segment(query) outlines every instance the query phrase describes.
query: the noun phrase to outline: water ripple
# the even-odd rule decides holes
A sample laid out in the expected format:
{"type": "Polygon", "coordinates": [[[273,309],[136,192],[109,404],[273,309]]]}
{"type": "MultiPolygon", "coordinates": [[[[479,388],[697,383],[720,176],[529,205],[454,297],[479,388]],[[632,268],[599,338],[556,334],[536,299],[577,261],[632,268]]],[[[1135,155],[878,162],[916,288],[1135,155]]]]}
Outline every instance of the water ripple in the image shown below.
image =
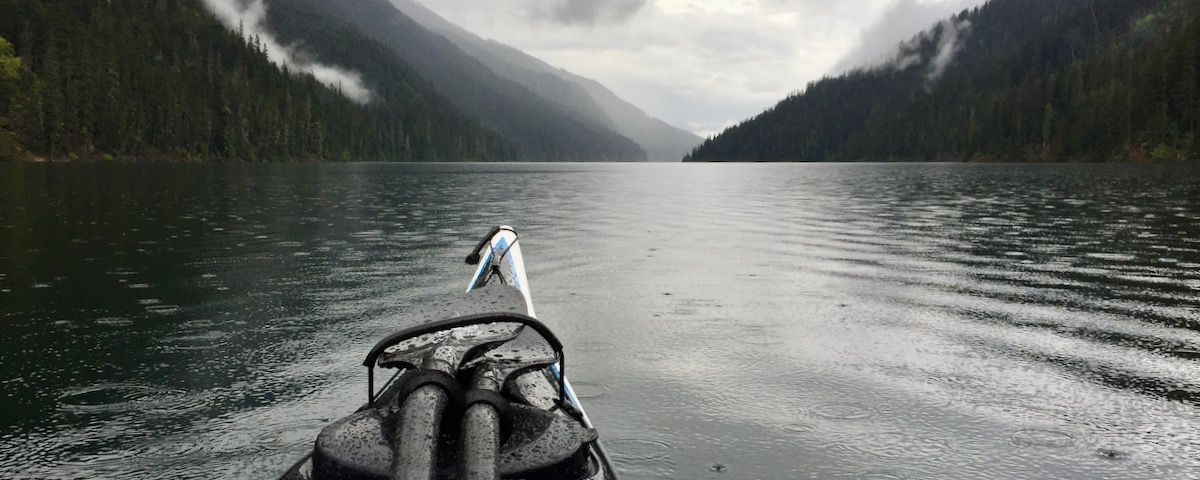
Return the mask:
{"type": "Polygon", "coordinates": [[[1012,433],[1010,437],[1013,445],[1021,447],[1052,448],[1066,448],[1074,445],[1077,440],[1075,435],[1069,432],[1051,429],[1021,429],[1012,433]]]}
{"type": "Polygon", "coordinates": [[[658,462],[667,458],[672,449],[671,445],[663,441],[631,438],[619,438],[604,442],[610,452],[614,461],[621,465],[632,465],[658,462]]]}
{"type": "Polygon", "coordinates": [[[834,402],[815,405],[807,409],[811,414],[823,418],[837,420],[865,420],[875,416],[878,412],[875,408],[866,405],[854,403],[834,402]]]}
{"type": "Polygon", "coordinates": [[[121,413],[134,411],[142,413],[163,413],[173,415],[199,410],[208,406],[203,395],[194,395],[182,390],[170,389],[135,383],[101,383],[95,385],[67,390],[58,397],[59,406],[63,411],[80,414],[94,414],[121,413]]]}

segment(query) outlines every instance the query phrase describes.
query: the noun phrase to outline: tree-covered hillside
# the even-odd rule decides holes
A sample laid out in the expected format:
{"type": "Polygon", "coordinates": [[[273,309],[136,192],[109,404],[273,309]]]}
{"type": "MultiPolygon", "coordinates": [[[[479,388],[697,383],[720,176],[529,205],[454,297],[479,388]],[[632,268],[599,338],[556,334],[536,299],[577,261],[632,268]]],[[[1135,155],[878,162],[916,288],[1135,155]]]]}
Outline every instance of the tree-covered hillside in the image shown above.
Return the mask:
{"type": "Polygon", "coordinates": [[[1170,161],[1200,158],[1197,130],[1200,119],[1197,72],[1200,67],[1200,7],[1195,0],[995,0],[943,22],[902,47],[894,63],[815,82],[765,112],[706,141],[687,158],[693,161],[921,161],[944,160],[1008,161],[1170,161]]]}
{"type": "Polygon", "coordinates": [[[290,74],[269,62],[262,46],[227,30],[196,0],[0,0],[0,43],[0,159],[27,157],[70,158],[102,158],[235,159],[251,161],[323,160],[444,161],[513,159],[516,153],[508,143],[458,111],[388,49],[326,18],[306,18],[306,26],[325,35],[314,55],[328,57],[362,72],[375,97],[368,105],[359,105],[307,76],[290,74]]]}
{"type": "Polygon", "coordinates": [[[506,78],[466,53],[447,38],[425,28],[398,10],[386,0],[272,0],[269,22],[284,38],[304,40],[306,32],[286,27],[287,20],[278,14],[286,12],[310,12],[314,15],[324,15],[344,21],[384,44],[423,75],[436,89],[458,107],[514,145],[521,159],[536,161],[645,161],[647,153],[634,141],[613,131],[612,127],[574,110],[572,105],[562,105],[546,99],[526,86],[506,78]]]}

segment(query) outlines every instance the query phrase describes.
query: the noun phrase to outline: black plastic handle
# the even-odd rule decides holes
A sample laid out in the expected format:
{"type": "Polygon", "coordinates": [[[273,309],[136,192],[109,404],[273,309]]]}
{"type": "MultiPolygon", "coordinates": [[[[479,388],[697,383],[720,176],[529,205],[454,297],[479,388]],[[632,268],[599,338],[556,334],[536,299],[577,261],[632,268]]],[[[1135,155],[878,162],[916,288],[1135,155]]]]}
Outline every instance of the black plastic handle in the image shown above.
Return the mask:
{"type": "Polygon", "coordinates": [[[566,377],[565,366],[565,353],[560,341],[546,325],[535,318],[525,314],[498,312],[451,318],[427,323],[396,332],[379,341],[370,351],[362,364],[368,368],[369,376],[368,388],[370,391],[368,401],[373,402],[374,368],[379,356],[388,348],[409,338],[444,330],[475,325],[497,323],[518,323],[533,329],[545,339],[560,357],[559,401],[560,405],[565,399],[565,382],[561,379],[566,377]]]}
{"type": "Polygon", "coordinates": [[[495,235],[502,231],[512,231],[515,235],[516,231],[511,228],[496,226],[489,231],[466,258],[465,262],[470,265],[476,265],[480,262],[482,250],[490,241],[495,235]]]}

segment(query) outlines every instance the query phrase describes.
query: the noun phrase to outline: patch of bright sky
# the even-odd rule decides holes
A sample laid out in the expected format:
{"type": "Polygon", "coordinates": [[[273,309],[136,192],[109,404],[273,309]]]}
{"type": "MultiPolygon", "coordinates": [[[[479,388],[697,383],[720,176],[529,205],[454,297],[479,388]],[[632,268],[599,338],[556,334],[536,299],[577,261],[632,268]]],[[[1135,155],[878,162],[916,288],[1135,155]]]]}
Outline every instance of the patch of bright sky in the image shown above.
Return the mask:
{"type": "Polygon", "coordinates": [[[530,13],[547,6],[564,5],[573,0],[421,0],[425,5],[447,19],[479,35],[513,46],[553,65],[596,80],[651,115],[705,137],[766,110],[791,93],[803,89],[807,83],[833,73],[847,57],[891,48],[952,13],[951,4],[980,3],[984,0],[674,0],[586,0],[636,8],[594,23],[560,22],[530,13]],[[903,32],[898,38],[870,33],[882,30],[903,32]],[[904,26],[888,22],[888,18],[902,19],[904,26]],[[917,10],[918,14],[902,15],[904,9],[917,10]]]}

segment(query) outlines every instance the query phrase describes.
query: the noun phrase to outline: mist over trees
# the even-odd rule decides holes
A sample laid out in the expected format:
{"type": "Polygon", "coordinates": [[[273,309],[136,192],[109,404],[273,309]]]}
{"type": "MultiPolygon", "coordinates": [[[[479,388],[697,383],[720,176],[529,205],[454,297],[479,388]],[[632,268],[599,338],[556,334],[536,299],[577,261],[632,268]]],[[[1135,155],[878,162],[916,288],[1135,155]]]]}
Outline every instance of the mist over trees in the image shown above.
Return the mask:
{"type": "Polygon", "coordinates": [[[961,13],[913,40],[891,64],[816,81],[761,114],[702,143],[686,161],[1174,161],[1200,158],[1197,132],[1200,115],[1198,72],[1200,65],[1200,8],[1193,0],[993,0],[982,7],[961,13]],[[947,33],[959,36],[954,60],[934,79],[930,74],[946,47],[947,33]]]}
{"type": "Polygon", "coordinates": [[[508,160],[517,157],[512,145],[459,112],[385,47],[327,19],[308,18],[309,26],[327,34],[322,45],[339,53],[338,60],[366,73],[375,97],[362,106],[306,75],[293,74],[269,62],[262,42],[244,39],[224,27],[195,0],[0,0],[0,97],[0,157],[226,159],[253,161],[300,160],[363,160],[408,161],[508,160]]]}
{"type": "MultiPolygon", "coordinates": [[[[528,86],[508,78],[471,56],[445,36],[429,30],[401,12],[387,0],[275,0],[276,10],[269,18],[270,25],[285,41],[301,40],[310,48],[318,44],[308,37],[316,30],[295,27],[304,17],[325,16],[345,22],[384,45],[428,80],[434,89],[448,99],[461,111],[469,115],[513,145],[522,161],[647,161],[647,152],[634,141],[618,133],[606,122],[587,114],[577,105],[557,103],[528,86]]],[[[560,81],[555,81],[561,87],[571,87],[560,81]]]]}

